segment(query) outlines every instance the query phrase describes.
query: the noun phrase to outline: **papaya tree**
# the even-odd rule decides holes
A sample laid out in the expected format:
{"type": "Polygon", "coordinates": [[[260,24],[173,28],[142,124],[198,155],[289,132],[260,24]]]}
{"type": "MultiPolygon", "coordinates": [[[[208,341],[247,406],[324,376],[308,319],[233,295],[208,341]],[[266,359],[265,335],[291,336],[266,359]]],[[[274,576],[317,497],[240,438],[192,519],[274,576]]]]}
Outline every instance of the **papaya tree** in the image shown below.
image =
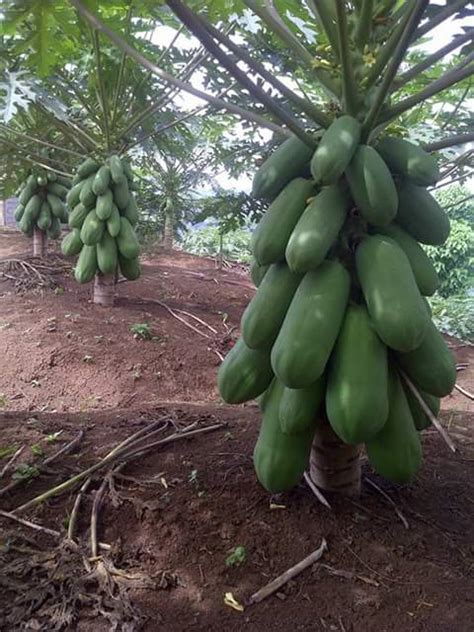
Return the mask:
{"type": "Polygon", "coordinates": [[[360,493],[360,454],[363,444],[374,470],[391,481],[407,482],[417,474],[422,458],[419,432],[432,422],[444,433],[436,418],[440,399],[452,390],[456,376],[453,357],[432,322],[425,297],[437,291],[437,274],[421,245],[443,245],[449,234],[449,219],[428,190],[441,176],[434,152],[474,140],[472,129],[421,146],[400,137],[396,124],[429,100],[457,86],[464,91],[474,69],[471,51],[464,46],[472,43],[472,29],[414,65],[404,63],[411,48],[443,21],[468,15],[467,1],[459,0],[433,6],[426,0],[345,1],[333,0],[279,3],[271,1],[215,2],[209,17],[217,23],[217,28],[195,10],[194,3],[168,0],[167,5],[254,100],[264,106],[271,119],[181,83],[126,42],[78,0],[70,0],[87,21],[155,75],[220,107],[288,138],[263,164],[255,175],[253,193],[270,203],[253,236],[253,254],[264,278],[242,318],[242,336],[220,367],[218,383],[224,400],[237,404],[257,397],[264,417],[253,457],[258,480],[273,494],[297,485],[308,467],[313,481],[324,490],[348,494],[360,493]],[[268,30],[283,42],[314,81],[320,82],[328,99],[321,105],[290,88],[219,28],[220,22],[248,7],[268,30]],[[444,74],[431,81],[427,73],[450,52],[462,48],[444,74]],[[261,85],[265,81],[288,99],[285,107],[273,100],[261,85]],[[305,32],[300,32],[288,15],[305,13],[305,32]],[[408,94],[411,83],[420,75],[425,78],[423,87],[408,94]]]}

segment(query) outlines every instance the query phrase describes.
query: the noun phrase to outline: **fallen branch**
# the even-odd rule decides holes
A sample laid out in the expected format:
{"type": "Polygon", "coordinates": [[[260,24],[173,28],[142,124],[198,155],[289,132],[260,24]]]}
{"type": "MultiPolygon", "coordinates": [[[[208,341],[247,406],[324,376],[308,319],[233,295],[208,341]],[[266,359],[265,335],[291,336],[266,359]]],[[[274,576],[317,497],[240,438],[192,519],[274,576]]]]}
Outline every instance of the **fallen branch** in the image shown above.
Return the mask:
{"type": "Polygon", "coordinates": [[[381,494],[394,509],[395,512],[400,519],[406,529],[409,529],[409,525],[407,520],[398,508],[396,504],[390,496],[373,481],[366,477],[365,480],[368,484],[381,494]]]}
{"type": "Polygon", "coordinates": [[[326,507],[331,510],[333,510],[331,506],[318,488],[311,479],[311,478],[307,472],[304,472],[304,479],[307,484],[310,488],[318,500],[320,502],[326,507]]]}
{"type": "Polygon", "coordinates": [[[456,447],[451,439],[439,421],[428,406],[418,391],[418,390],[408,377],[403,371],[399,369],[400,374],[413,394],[417,400],[419,404],[434,426],[440,434],[446,443],[453,453],[457,452],[456,451],[456,447]]]}
{"type": "Polygon", "coordinates": [[[25,446],[21,446],[13,455],[8,461],[5,465],[0,472],[0,479],[5,475],[18,457],[23,451],[25,446]]]}
{"type": "Polygon", "coordinates": [[[474,400],[474,394],[471,393],[459,385],[455,383],[454,388],[457,390],[465,396],[472,400],[474,400]]]}
{"type": "Polygon", "coordinates": [[[328,548],[326,540],[323,537],[320,547],[305,558],[289,569],[251,596],[249,600],[249,605],[260,602],[278,590],[285,584],[322,557],[324,553],[328,548]]]}
{"type": "Polygon", "coordinates": [[[69,540],[74,541],[74,537],[75,527],[77,522],[77,518],[79,510],[83,495],[87,490],[92,480],[89,476],[81,487],[77,496],[74,503],[73,508],[69,517],[68,530],[67,534],[69,540]]]}
{"type": "Polygon", "coordinates": [[[98,552],[97,529],[98,517],[100,509],[105,492],[108,485],[108,479],[104,478],[98,490],[96,491],[91,512],[90,529],[91,554],[93,558],[97,558],[98,552]]]}
{"type": "Polygon", "coordinates": [[[209,329],[209,330],[215,334],[219,333],[215,329],[206,322],[193,314],[184,310],[178,309],[176,309],[177,312],[187,316],[193,319],[209,329]]]}

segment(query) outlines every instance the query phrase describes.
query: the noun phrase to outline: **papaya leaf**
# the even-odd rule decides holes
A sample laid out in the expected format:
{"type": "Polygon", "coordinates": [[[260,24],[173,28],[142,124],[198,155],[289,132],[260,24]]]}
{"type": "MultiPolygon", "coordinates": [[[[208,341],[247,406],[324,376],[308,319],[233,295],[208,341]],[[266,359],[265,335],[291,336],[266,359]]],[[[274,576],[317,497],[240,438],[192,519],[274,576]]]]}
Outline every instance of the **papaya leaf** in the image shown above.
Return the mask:
{"type": "Polygon", "coordinates": [[[0,82],[0,116],[5,123],[8,123],[15,115],[19,109],[26,109],[31,101],[36,101],[36,96],[32,88],[31,81],[24,78],[26,71],[20,71],[12,72],[6,71],[6,81],[0,82]]]}

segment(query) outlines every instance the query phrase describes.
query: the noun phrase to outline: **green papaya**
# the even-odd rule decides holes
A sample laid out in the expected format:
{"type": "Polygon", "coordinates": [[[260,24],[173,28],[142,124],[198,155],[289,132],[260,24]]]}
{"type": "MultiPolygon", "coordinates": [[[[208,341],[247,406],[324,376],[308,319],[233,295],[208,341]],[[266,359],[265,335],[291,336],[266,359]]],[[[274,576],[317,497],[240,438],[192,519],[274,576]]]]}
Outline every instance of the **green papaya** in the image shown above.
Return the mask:
{"type": "Polygon", "coordinates": [[[448,217],[435,199],[425,188],[417,186],[405,181],[399,185],[398,189],[399,201],[399,206],[396,218],[396,222],[402,226],[407,232],[419,242],[430,245],[441,245],[445,242],[449,235],[450,229],[450,222],[448,217]]]}
{"type": "Polygon", "coordinates": [[[29,200],[25,207],[24,214],[28,216],[31,220],[36,221],[39,216],[41,208],[42,203],[42,199],[39,195],[35,194],[29,200]]]}
{"type": "Polygon", "coordinates": [[[113,203],[112,212],[109,218],[107,219],[106,224],[108,233],[113,237],[117,237],[120,232],[121,224],[119,211],[115,204],[113,203]]]}
{"type": "Polygon", "coordinates": [[[109,219],[112,213],[114,205],[112,191],[107,188],[104,194],[99,194],[97,198],[95,209],[97,216],[100,220],[105,221],[109,219]]]}
{"type": "Polygon", "coordinates": [[[14,214],[15,221],[18,222],[22,219],[24,212],[24,207],[23,205],[19,203],[16,208],[14,214]]]}
{"type": "Polygon", "coordinates": [[[81,249],[75,269],[75,280],[81,284],[89,282],[93,279],[97,271],[97,258],[96,245],[92,246],[84,245],[81,249]]]}
{"type": "Polygon", "coordinates": [[[58,197],[59,199],[64,201],[66,198],[68,193],[68,189],[60,184],[56,182],[50,182],[48,185],[48,193],[49,193],[58,197]]]}
{"type": "Polygon", "coordinates": [[[87,215],[82,226],[80,234],[83,243],[88,246],[95,246],[102,239],[105,229],[105,223],[98,218],[95,210],[91,210],[87,215]]]}
{"type": "Polygon", "coordinates": [[[34,220],[28,214],[24,213],[18,225],[20,230],[25,234],[28,235],[32,233],[34,220]]]}
{"type": "Polygon", "coordinates": [[[127,259],[123,257],[118,252],[118,258],[120,270],[122,274],[126,279],[131,280],[135,280],[139,278],[141,273],[140,263],[138,258],[132,259],[127,259]]]}
{"type": "Polygon", "coordinates": [[[117,184],[123,181],[125,177],[125,175],[121,159],[116,155],[112,155],[109,160],[110,171],[111,175],[112,181],[117,184]]]}
{"type": "Polygon", "coordinates": [[[271,352],[272,367],[276,375],[285,386],[296,389],[304,388],[314,383],[323,373],[340,329],[349,296],[350,276],[346,269],[336,261],[324,261],[318,269],[307,273],[296,291],[271,352]]]}
{"type": "Polygon", "coordinates": [[[376,333],[372,324],[366,307],[362,305],[349,305],[329,363],[326,399],[326,411],[331,427],[341,440],[348,444],[356,444],[364,442],[372,438],[381,430],[387,419],[388,413],[388,370],[387,349],[376,333]]]}
{"type": "Polygon", "coordinates": [[[101,241],[97,243],[97,261],[99,270],[104,274],[111,274],[116,272],[118,261],[118,253],[116,241],[114,238],[109,235],[107,231],[104,231],[101,241]]]}
{"type": "Polygon", "coordinates": [[[48,230],[47,231],[47,236],[51,239],[58,239],[61,235],[61,224],[60,219],[51,214],[51,224],[48,230]]]}
{"type": "Polygon", "coordinates": [[[414,383],[429,394],[441,397],[447,396],[453,390],[456,379],[456,366],[454,358],[443,337],[431,320],[426,333],[420,346],[408,353],[399,353],[396,357],[400,366],[414,383]]]}
{"type": "Polygon", "coordinates": [[[277,263],[271,265],[257,292],[244,311],[241,321],[241,328],[242,336],[247,346],[254,349],[270,349],[277,336],[289,306],[302,277],[292,272],[285,263],[277,263]]]}
{"type": "Polygon", "coordinates": [[[421,148],[421,147],[401,138],[391,137],[388,136],[383,138],[377,143],[376,148],[392,172],[399,174],[407,178],[415,184],[423,186],[428,186],[436,183],[440,175],[436,159],[421,148]]]}
{"type": "Polygon", "coordinates": [[[427,296],[433,295],[439,286],[439,277],[429,257],[415,239],[399,226],[395,224],[390,225],[378,228],[377,232],[393,239],[404,252],[409,260],[415,279],[419,289],[422,295],[427,296]]]}
{"type": "Polygon", "coordinates": [[[91,209],[95,207],[97,197],[92,190],[92,186],[94,179],[94,175],[87,178],[84,182],[79,195],[79,200],[87,209],[91,209]]]}
{"type": "Polygon", "coordinates": [[[110,168],[106,165],[102,165],[95,174],[92,186],[92,189],[96,196],[100,196],[105,194],[109,190],[109,186],[111,178],[110,168]]]}
{"type": "Polygon", "coordinates": [[[69,215],[68,220],[69,227],[73,229],[74,228],[80,229],[82,226],[89,212],[89,211],[80,201],[73,209],[69,215]]]}
{"type": "Polygon", "coordinates": [[[53,172],[49,172],[47,175],[47,180],[51,182],[55,182],[59,179],[58,178],[57,174],[53,172]]]}
{"type": "Polygon", "coordinates": [[[77,176],[82,180],[84,180],[90,176],[96,173],[100,167],[99,163],[93,158],[89,157],[78,167],[77,172],[77,176]]]}
{"type": "Polygon", "coordinates": [[[37,190],[37,185],[36,180],[34,176],[30,175],[27,179],[25,184],[19,197],[19,203],[26,207],[30,199],[35,193],[37,190]]]}
{"type": "Polygon", "coordinates": [[[130,164],[126,159],[122,158],[121,161],[123,171],[130,183],[132,183],[134,179],[134,175],[130,164]]]}
{"type": "Polygon", "coordinates": [[[133,228],[129,221],[124,217],[120,217],[120,231],[117,237],[117,244],[120,254],[124,257],[130,259],[135,259],[139,254],[140,249],[137,237],[133,228]]]}
{"type": "Polygon", "coordinates": [[[311,160],[311,172],[316,182],[324,184],[335,184],[343,174],[352,159],[360,140],[361,130],[361,125],[357,120],[348,115],[343,115],[333,121],[329,128],[325,131],[315,152],[311,160]]]}
{"type": "Polygon", "coordinates": [[[257,397],[255,399],[262,413],[264,412],[276,378],[273,378],[269,385],[263,393],[257,397]]]}
{"type": "Polygon", "coordinates": [[[260,221],[252,236],[252,250],[255,258],[259,265],[267,265],[285,260],[285,250],[292,231],[306,207],[308,198],[314,193],[314,183],[310,180],[296,178],[289,183],[272,202],[260,221]]]}
{"type": "Polygon", "coordinates": [[[410,351],[421,345],[429,324],[429,317],[419,291],[408,259],[402,249],[391,238],[379,235],[365,237],[356,250],[356,266],[359,279],[371,319],[378,335],[387,346],[398,351],[410,351]]]}
{"type": "Polygon", "coordinates": [[[315,426],[320,407],[324,399],[326,380],[324,374],[316,382],[305,388],[301,389],[293,389],[284,387],[279,406],[279,419],[281,431],[285,434],[293,434],[303,432],[315,426]]]}
{"type": "MultiPolygon", "coordinates": [[[[419,433],[431,426],[431,421],[414,394],[408,386],[404,384],[404,389],[408,404],[411,412],[415,427],[419,433]]],[[[440,410],[440,398],[436,397],[418,389],[418,391],[424,401],[435,417],[438,417],[440,410]]]]}
{"type": "Polygon", "coordinates": [[[273,200],[288,183],[295,178],[301,175],[305,168],[309,163],[313,154],[313,150],[297,137],[293,136],[282,143],[265,161],[259,168],[254,177],[252,185],[252,195],[257,198],[262,198],[273,200]]]}
{"type": "Polygon", "coordinates": [[[46,231],[50,228],[52,221],[52,214],[50,204],[46,201],[42,201],[41,207],[39,215],[36,221],[37,226],[41,230],[46,231]]]}
{"type": "Polygon", "coordinates": [[[83,243],[80,237],[80,230],[77,228],[73,228],[63,239],[61,245],[61,249],[62,253],[66,256],[73,256],[79,254],[83,246],[83,243]]]}
{"type": "Polygon", "coordinates": [[[374,148],[366,145],[360,145],[357,149],[345,172],[353,199],[363,218],[368,222],[376,226],[386,225],[394,219],[397,213],[398,203],[398,194],[391,173],[383,160],[374,148]]]}
{"type": "Polygon", "coordinates": [[[48,179],[46,176],[42,175],[41,175],[37,177],[36,180],[38,186],[43,187],[47,185],[48,183],[48,179]]]}
{"type": "Polygon", "coordinates": [[[254,284],[258,288],[262,281],[270,266],[268,265],[264,266],[260,266],[255,259],[252,259],[250,266],[250,276],[254,284]]]}
{"type": "Polygon", "coordinates": [[[63,186],[69,191],[69,190],[72,186],[72,181],[69,177],[54,174],[49,174],[48,177],[51,181],[54,181],[63,186]],[[51,175],[55,175],[55,178],[50,178],[51,175]]]}
{"type": "Polygon", "coordinates": [[[51,209],[52,214],[58,218],[58,219],[62,219],[65,215],[66,212],[64,203],[59,197],[52,193],[48,193],[46,197],[48,202],[51,209]]]}
{"type": "Polygon", "coordinates": [[[345,190],[340,185],[332,185],[324,189],[314,197],[299,219],[289,239],[286,249],[286,259],[291,270],[297,273],[303,273],[315,269],[322,263],[338,235],[345,221],[350,199],[345,190]]]}
{"type": "Polygon", "coordinates": [[[224,401],[230,404],[238,404],[255,398],[265,391],[273,378],[273,372],[271,368],[269,353],[265,351],[249,349],[241,337],[225,358],[218,371],[218,386],[219,392],[224,401]]]}
{"type": "Polygon", "coordinates": [[[415,427],[406,396],[396,371],[392,368],[389,372],[388,386],[389,412],[387,420],[381,431],[372,439],[366,443],[366,449],[369,461],[376,472],[385,478],[396,483],[407,483],[414,478],[421,466],[422,458],[422,451],[419,437],[415,427]]]}
{"type": "Polygon", "coordinates": [[[73,186],[68,192],[66,199],[66,203],[69,209],[74,209],[80,201],[80,194],[83,187],[86,181],[81,181],[73,186]]]}
{"type": "Polygon", "coordinates": [[[113,193],[114,201],[116,205],[120,211],[125,211],[129,203],[130,195],[128,181],[124,176],[119,182],[113,185],[113,193]]]}
{"type": "Polygon", "coordinates": [[[299,433],[289,434],[284,434],[280,428],[279,413],[280,402],[283,389],[283,385],[276,380],[266,401],[259,435],[254,449],[253,458],[256,474],[259,481],[267,491],[274,494],[289,490],[299,483],[308,465],[312,442],[315,428],[311,426],[299,433]]]}
{"type": "Polygon", "coordinates": [[[135,226],[138,222],[139,217],[135,197],[130,193],[127,206],[123,212],[123,216],[128,219],[132,226],[135,226]]]}

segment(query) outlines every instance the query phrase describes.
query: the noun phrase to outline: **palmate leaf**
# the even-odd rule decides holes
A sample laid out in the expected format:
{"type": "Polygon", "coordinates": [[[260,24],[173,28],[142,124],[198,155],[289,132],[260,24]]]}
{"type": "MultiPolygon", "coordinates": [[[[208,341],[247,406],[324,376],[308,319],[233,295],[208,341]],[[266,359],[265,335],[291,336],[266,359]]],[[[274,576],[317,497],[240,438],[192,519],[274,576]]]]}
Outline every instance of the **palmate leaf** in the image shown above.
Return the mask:
{"type": "Polygon", "coordinates": [[[26,109],[31,101],[35,101],[36,95],[33,90],[32,82],[23,77],[28,73],[24,71],[11,72],[6,71],[5,76],[5,81],[0,82],[0,116],[5,123],[8,123],[15,115],[19,109],[26,109]]]}

